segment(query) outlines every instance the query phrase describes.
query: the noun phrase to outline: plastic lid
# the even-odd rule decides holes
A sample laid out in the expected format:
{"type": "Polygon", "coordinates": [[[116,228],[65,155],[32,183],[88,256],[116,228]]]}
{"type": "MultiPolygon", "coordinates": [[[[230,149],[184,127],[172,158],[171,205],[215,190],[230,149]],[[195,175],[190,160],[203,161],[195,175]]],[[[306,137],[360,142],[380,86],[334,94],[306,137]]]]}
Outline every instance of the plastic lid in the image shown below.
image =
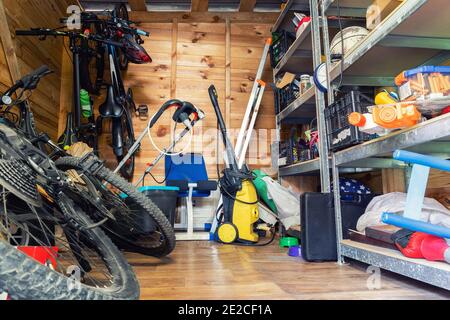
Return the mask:
{"type": "Polygon", "coordinates": [[[348,116],[348,120],[350,124],[356,126],[361,127],[365,125],[366,123],[366,119],[364,115],[360,113],[356,112],[353,112],[348,116]]]}
{"type": "MultiPolygon", "coordinates": [[[[180,188],[179,187],[169,186],[143,186],[138,189],[139,192],[152,191],[150,190],[157,191],[175,191],[179,192],[180,190],[180,188]]],[[[124,199],[128,198],[128,195],[124,193],[121,193],[120,196],[123,200],[124,199]]]]}
{"type": "Polygon", "coordinates": [[[171,186],[144,186],[142,187],[138,188],[139,192],[150,191],[180,191],[180,189],[179,187],[171,186]]]}

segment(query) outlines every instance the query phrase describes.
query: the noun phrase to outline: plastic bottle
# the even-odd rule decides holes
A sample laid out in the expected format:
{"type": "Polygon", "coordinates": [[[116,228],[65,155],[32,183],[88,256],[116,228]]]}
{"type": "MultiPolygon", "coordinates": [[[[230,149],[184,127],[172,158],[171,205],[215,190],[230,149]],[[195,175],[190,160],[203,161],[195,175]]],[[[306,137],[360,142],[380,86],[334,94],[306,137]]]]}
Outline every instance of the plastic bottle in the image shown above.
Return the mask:
{"type": "Polygon", "coordinates": [[[92,112],[91,99],[88,92],[86,90],[82,89],[80,91],[80,98],[81,108],[82,114],[84,118],[88,118],[92,116],[92,112]]]}
{"type": "Polygon", "coordinates": [[[383,135],[388,133],[388,130],[387,130],[376,123],[374,122],[373,117],[371,113],[367,113],[363,114],[357,112],[353,112],[348,116],[348,120],[350,124],[356,126],[362,132],[364,132],[368,134],[374,134],[383,135]]]}
{"type": "Polygon", "coordinates": [[[304,74],[300,76],[300,90],[301,94],[304,94],[312,85],[311,80],[311,76],[307,74],[304,74]]]}
{"type": "Polygon", "coordinates": [[[372,109],[373,121],[377,124],[385,128],[392,129],[402,128],[414,126],[421,120],[422,116],[421,114],[414,105],[408,105],[397,104],[393,105],[376,106],[372,109]]]}
{"type": "Polygon", "coordinates": [[[392,93],[387,92],[387,90],[383,90],[382,92],[378,93],[375,97],[375,104],[377,105],[394,104],[398,102],[398,100],[394,99],[394,93],[390,92],[392,93]]]}

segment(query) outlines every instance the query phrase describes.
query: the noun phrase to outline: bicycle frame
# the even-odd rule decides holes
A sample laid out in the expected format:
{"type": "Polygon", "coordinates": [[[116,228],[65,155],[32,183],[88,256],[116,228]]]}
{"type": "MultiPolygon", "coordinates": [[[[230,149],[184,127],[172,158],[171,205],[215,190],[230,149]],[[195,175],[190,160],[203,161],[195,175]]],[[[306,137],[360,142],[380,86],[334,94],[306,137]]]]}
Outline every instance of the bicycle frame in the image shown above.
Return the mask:
{"type": "Polygon", "coordinates": [[[81,127],[81,102],[79,94],[81,89],[80,78],[80,53],[79,48],[76,43],[76,37],[72,36],[70,38],[70,47],[72,52],[73,70],[73,110],[75,118],[75,126],[77,133],[81,127]]]}
{"type": "Polygon", "coordinates": [[[105,118],[112,118],[112,140],[114,152],[117,157],[121,157],[125,156],[123,148],[125,145],[122,134],[124,125],[128,126],[129,133],[133,144],[135,139],[130,107],[135,105],[132,99],[132,93],[131,88],[126,92],[118,63],[117,49],[112,45],[106,45],[107,49],[108,59],[110,64],[111,82],[110,86],[113,88],[113,100],[118,102],[122,110],[119,116],[112,114],[103,114],[100,112],[99,118],[101,122],[105,118]],[[126,123],[122,123],[123,117],[125,117],[126,123]]]}
{"type": "Polygon", "coordinates": [[[111,75],[112,85],[115,91],[116,96],[121,97],[125,97],[126,95],[125,89],[121,75],[120,71],[117,71],[121,69],[118,65],[117,58],[116,49],[115,47],[111,45],[107,45],[107,51],[110,64],[110,71],[111,75]]]}

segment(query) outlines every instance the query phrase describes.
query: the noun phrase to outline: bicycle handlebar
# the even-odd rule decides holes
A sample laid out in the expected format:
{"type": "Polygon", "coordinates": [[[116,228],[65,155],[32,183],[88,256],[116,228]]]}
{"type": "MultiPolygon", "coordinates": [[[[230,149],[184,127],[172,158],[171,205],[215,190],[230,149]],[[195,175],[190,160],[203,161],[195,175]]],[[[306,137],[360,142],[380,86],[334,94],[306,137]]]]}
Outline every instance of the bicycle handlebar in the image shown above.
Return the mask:
{"type": "Polygon", "coordinates": [[[136,29],[136,33],[141,36],[144,36],[149,37],[150,35],[150,33],[140,29],[136,29]]]}
{"type": "MultiPolygon", "coordinates": [[[[135,24],[136,23],[128,20],[126,20],[120,19],[116,17],[116,21],[101,19],[94,15],[89,15],[86,17],[82,17],[81,21],[85,23],[99,23],[97,22],[105,23],[111,26],[119,28],[130,34],[148,37],[150,36],[150,33],[141,29],[135,28],[130,26],[131,24],[135,24]]],[[[61,18],[59,23],[67,23],[68,19],[69,18],[61,18]]]]}
{"type": "Polygon", "coordinates": [[[63,34],[54,30],[48,29],[32,29],[30,30],[16,30],[15,34],[18,36],[63,36],[63,34]]]}
{"type": "Polygon", "coordinates": [[[129,26],[130,23],[131,22],[119,19],[118,20],[117,22],[111,21],[104,21],[102,22],[106,22],[107,25],[120,29],[126,33],[136,35],[148,37],[150,36],[150,33],[141,29],[136,28],[129,26]]]}
{"type": "Polygon", "coordinates": [[[22,78],[21,81],[25,83],[29,81],[29,79],[36,77],[42,77],[52,72],[47,65],[43,65],[41,66],[30,73],[22,78]]]}
{"type": "Polygon", "coordinates": [[[9,99],[4,99],[4,97],[9,97],[13,94],[19,89],[21,88],[29,90],[32,90],[36,88],[41,78],[51,73],[52,72],[47,65],[43,65],[26,75],[19,80],[2,95],[1,98],[0,105],[5,104],[9,104],[13,101],[9,99]]]}
{"type": "Polygon", "coordinates": [[[54,30],[50,29],[33,29],[29,30],[16,30],[16,35],[19,36],[57,36],[76,37],[82,39],[86,39],[103,43],[118,47],[124,47],[123,43],[102,38],[101,36],[97,35],[86,35],[75,32],[61,31],[54,30]]]}

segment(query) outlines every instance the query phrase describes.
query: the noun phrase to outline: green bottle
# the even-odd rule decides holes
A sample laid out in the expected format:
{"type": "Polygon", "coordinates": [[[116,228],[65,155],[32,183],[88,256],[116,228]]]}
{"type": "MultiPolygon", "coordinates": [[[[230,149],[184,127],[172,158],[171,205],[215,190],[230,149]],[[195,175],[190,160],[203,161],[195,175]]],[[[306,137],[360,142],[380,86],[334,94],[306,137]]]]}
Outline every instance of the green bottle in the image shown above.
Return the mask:
{"type": "Polygon", "coordinates": [[[81,111],[84,118],[90,118],[92,115],[92,110],[91,99],[88,92],[84,89],[81,89],[80,91],[80,95],[81,111]]]}

